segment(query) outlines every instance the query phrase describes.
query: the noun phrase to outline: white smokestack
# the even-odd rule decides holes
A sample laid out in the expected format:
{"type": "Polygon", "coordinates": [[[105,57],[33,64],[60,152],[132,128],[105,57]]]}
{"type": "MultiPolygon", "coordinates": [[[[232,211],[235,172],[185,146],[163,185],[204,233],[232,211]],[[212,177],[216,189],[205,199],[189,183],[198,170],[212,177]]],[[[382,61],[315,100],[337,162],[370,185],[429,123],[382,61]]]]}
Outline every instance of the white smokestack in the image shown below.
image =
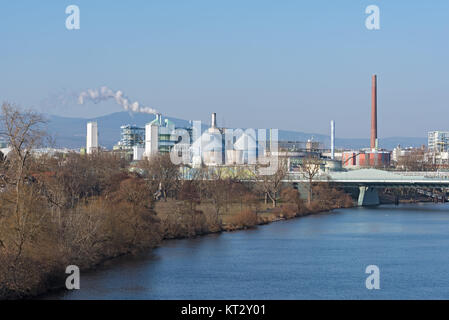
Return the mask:
{"type": "Polygon", "coordinates": [[[86,147],[86,151],[89,155],[97,150],[98,150],[98,129],[97,122],[88,122],[87,125],[87,134],[86,147]]]}
{"type": "Polygon", "coordinates": [[[335,121],[333,120],[331,120],[331,159],[333,160],[335,156],[335,121]]]}
{"type": "Polygon", "coordinates": [[[125,96],[121,90],[115,91],[115,92],[107,87],[105,85],[99,89],[89,89],[80,93],[78,97],[78,103],[83,104],[87,101],[91,101],[97,103],[111,99],[113,99],[126,110],[134,112],[154,114],[158,113],[155,109],[148,107],[144,106],[140,106],[139,101],[132,102],[125,96]]]}

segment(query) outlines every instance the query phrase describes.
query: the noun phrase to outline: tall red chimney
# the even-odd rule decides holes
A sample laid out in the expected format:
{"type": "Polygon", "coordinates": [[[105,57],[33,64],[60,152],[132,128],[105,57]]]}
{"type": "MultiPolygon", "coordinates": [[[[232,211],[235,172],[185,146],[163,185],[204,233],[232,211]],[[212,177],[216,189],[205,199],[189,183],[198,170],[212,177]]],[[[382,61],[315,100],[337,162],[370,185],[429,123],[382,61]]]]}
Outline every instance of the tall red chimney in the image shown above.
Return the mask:
{"type": "Polygon", "coordinates": [[[371,105],[372,103],[371,112],[371,130],[370,147],[372,150],[377,148],[377,95],[377,76],[373,74],[372,79],[372,98],[371,105]]]}

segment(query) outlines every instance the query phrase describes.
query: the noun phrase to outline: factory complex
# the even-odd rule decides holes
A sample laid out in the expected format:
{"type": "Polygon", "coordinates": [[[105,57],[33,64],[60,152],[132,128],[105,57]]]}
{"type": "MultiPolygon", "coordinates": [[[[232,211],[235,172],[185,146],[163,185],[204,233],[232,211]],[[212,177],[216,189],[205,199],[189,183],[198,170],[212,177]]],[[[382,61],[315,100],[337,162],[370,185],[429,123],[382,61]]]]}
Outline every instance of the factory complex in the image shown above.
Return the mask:
{"type": "MultiPolygon", "coordinates": [[[[388,169],[392,163],[392,156],[399,152],[399,156],[404,155],[404,150],[389,151],[379,147],[377,128],[377,75],[372,75],[371,104],[371,124],[370,147],[358,150],[348,150],[336,149],[335,140],[336,125],[334,120],[330,121],[331,142],[329,147],[325,147],[322,142],[316,141],[312,138],[305,141],[283,141],[278,139],[278,131],[274,129],[234,129],[218,127],[216,113],[212,113],[209,128],[203,128],[199,122],[191,121],[189,127],[177,128],[173,122],[168,119],[164,119],[160,113],[156,114],[154,120],[142,127],[128,124],[121,126],[121,139],[113,148],[113,152],[120,152],[131,160],[138,161],[159,153],[175,152],[183,160],[182,162],[192,167],[207,166],[216,166],[255,165],[259,163],[266,163],[266,159],[273,156],[286,159],[290,171],[299,170],[303,158],[311,158],[322,159],[322,171],[335,171],[371,167],[388,169]]],[[[85,152],[90,153],[98,151],[98,124],[90,122],[87,126],[87,140],[85,152]]],[[[441,149],[439,141],[433,143],[441,149]]],[[[435,141],[440,136],[436,135],[435,141]]]]}
{"type": "MultiPolygon", "coordinates": [[[[313,137],[305,141],[279,140],[277,129],[236,129],[220,127],[217,123],[217,116],[215,112],[211,114],[210,126],[203,126],[200,121],[189,121],[189,125],[178,128],[172,120],[163,117],[161,113],[156,113],[152,121],[143,126],[124,124],[120,127],[120,139],[110,151],[101,147],[99,136],[101,129],[101,124],[93,121],[87,123],[86,146],[80,149],[80,153],[91,154],[98,152],[112,152],[117,153],[131,161],[139,161],[157,154],[171,153],[173,160],[193,168],[204,166],[254,166],[260,164],[267,164],[270,158],[285,159],[290,171],[299,170],[304,158],[310,158],[321,159],[322,171],[338,171],[372,167],[377,168],[388,169],[397,166],[402,158],[419,156],[422,162],[430,163],[441,166],[445,169],[449,168],[449,132],[443,131],[434,131],[428,132],[428,147],[415,148],[398,146],[392,150],[388,150],[381,148],[378,137],[378,123],[377,119],[378,105],[377,75],[373,75],[371,81],[371,99],[370,144],[365,148],[354,150],[336,148],[336,122],[330,119],[330,145],[326,146],[320,141],[316,141],[313,137]]],[[[75,152],[73,149],[45,149],[33,150],[34,154],[75,152]]],[[[9,151],[6,143],[0,141],[0,151],[5,155],[9,151]]]]}

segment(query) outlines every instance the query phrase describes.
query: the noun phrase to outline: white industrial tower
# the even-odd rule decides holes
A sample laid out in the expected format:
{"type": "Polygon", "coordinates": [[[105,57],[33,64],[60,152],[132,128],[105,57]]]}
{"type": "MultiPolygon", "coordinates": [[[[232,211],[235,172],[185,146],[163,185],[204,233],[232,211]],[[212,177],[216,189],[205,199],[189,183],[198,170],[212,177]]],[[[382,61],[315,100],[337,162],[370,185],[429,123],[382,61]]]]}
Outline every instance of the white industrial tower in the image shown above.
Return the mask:
{"type": "Polygon", "coordinates": [[[152,122],[145,125],[145,147],[144,156],[146,157],[150,157],[153,155],[158,153],[159,145],[159,126],[156,122],[152,122]]]}
{"type": "Polygon", "coordinates": [[[331,159],[334,160],[335,158],[335,121],[333,120],[331,120],[331,159]]]}
{"type": "Polygon", "coordinates": [[[89,155],[90,154],[98,150],[98,129],[97,122],[88,122],[87,125],[87,132],[86,151],[89,155]]]}

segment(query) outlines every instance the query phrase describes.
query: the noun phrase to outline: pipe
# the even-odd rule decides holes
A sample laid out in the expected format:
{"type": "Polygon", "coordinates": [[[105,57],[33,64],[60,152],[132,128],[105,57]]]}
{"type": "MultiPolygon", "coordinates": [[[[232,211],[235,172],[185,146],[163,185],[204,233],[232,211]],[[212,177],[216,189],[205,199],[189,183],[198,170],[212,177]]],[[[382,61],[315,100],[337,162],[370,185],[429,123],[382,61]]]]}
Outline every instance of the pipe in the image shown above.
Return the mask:
{"type": "Polygon", "coordinates": [[[216,118],[216,113],[214,113],[216,112],[212,113],[211,124],[211,128],[215,128],[217,127],[216,118]]]}
{"type": "Polygon", "coordinates": [[[335,156],[335,121],[333,120],[331,120],[331,159],[334,160],[335,156]]]}

